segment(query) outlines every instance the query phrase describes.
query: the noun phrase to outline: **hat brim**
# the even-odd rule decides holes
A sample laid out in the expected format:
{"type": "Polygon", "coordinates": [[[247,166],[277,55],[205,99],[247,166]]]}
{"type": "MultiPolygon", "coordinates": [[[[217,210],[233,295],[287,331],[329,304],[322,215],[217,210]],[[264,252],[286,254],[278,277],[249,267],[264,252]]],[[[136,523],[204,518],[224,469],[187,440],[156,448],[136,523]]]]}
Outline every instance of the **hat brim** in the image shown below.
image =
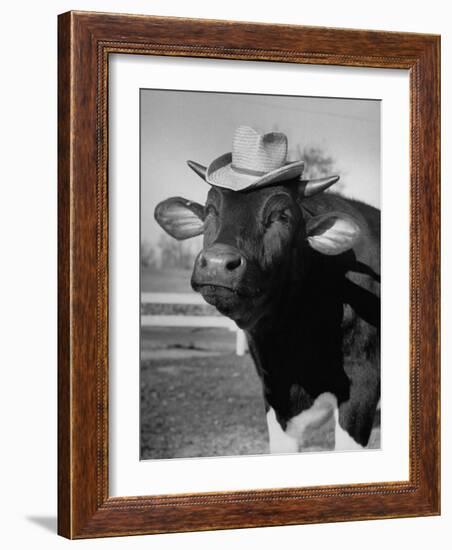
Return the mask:
{"type": "Polygon", "coordinates": [[[249,189],[256,188],[295,178],[303,173],[304,165],[304,161],[295,161],[263,175],[253,175],[238,172],[232,168],[232,153],[227,153],[215,159],[207,168],[206,175],[206,181],[212,185],[236,191],[241,191],[249,189]]]}

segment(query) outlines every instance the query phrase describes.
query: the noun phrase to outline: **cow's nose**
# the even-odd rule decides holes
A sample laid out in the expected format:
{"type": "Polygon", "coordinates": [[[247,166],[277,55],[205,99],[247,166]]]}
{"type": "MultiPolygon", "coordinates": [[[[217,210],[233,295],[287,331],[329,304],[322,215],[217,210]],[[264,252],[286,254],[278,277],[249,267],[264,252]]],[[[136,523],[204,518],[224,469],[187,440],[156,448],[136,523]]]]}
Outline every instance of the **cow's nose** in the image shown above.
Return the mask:
{"type": "Polygon", "coordinates": [[[223,251],[214,247],[201,253],[200,260],[200,264],[202,268],[219,269],[228,271],[232,271],[240,267],[242,263],[242,258],[239,253],[228,250],[223,251]]]}
{"type": "Polygon", "coordinates": [[[207,280],[213,284],[228,284],[239,278],[245,268],[245,259],[238,250],[231,246],[223,244],[215,244],[201,252],[197,261],[197,274],[200,279],[207,280]]]}

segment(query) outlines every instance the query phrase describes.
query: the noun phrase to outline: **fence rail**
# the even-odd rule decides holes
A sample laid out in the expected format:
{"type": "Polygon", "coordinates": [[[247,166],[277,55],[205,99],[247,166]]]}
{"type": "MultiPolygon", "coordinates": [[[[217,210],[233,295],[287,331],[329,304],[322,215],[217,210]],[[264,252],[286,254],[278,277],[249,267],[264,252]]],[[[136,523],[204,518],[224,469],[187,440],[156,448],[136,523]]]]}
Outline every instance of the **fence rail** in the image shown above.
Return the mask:
{"type": "Polygon", "coordinates": [[[153,292],[141,292],[141,302],[149,304],[178,304],[201,305],[206,305],[206,303],[200,294],[190,293],[175,293],[153,292]]]}
{"type": "MultiPolygon", "coordinates": [[[[243,356],[247,348],[247,343],[245,333],[240,329],[236,325],[232,320],[224,316],[196,315],[159,315],[145,314],[141,316],[141,325],[147,327],[200,327],[204,328],[215,327],[222,327],[230,330],[236,332],[236,355],[243,356]]],[[[153,293],[145,292],[141,294],[141,304],[171,304],[204,305],[205,303],[201,296],[197,294],[181,293],[153,293]]]]}

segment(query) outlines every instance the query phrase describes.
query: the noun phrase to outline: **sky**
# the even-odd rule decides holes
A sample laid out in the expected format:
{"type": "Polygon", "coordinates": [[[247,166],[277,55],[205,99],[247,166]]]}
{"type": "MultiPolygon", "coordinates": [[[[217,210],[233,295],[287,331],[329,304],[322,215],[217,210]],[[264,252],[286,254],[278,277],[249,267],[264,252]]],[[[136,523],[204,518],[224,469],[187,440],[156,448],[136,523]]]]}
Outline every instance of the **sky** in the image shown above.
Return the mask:
{"type": "Polygon", "coordinates": [[[163,231],[154,220],[153,213],[157,203],[171,196],[180,196],[203,203],[210,187],[186,165],[186,160],[193,160],[206,166],[219,156],[231,150],[234,131],[239,125],[248,125],[260,132],[278,131],[287,134],[290,153],[306,147],[318,147],[334,159],[334,172],[341,175],[341,192],[346,196],[357,198],[376,207],[380,207],[380,101],[374,100],[300,97],[253,94],[240,94],[161,90],[141,90],[141,240],[155,245],[163,231]]]}

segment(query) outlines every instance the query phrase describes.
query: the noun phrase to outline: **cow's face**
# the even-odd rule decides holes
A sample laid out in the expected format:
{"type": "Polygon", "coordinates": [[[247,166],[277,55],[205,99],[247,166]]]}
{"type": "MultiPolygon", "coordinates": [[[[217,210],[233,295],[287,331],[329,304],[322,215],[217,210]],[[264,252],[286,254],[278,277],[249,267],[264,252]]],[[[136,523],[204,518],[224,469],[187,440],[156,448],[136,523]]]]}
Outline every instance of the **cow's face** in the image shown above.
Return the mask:
{"type": "Polygon", "coordinates": [[[300,207],[307,183],[289,182],[245,192],[237,192],[212,186],[204,206],[178,197],[168,199],[159,204],[155,211],[156,220],[169,234],[178,239],[183,239],[204,233],[203,247],[196,259],[191,280],[192,288],[201,293],[206,301],[235,321],[242,328],[251,328],[278,296],[282,288],[294,273],[301,275],[309,246],[324,254],[338,254],[352,247],[359,233],[359,226],[350,217],[335,213],[311,217],[300,207]]]}

